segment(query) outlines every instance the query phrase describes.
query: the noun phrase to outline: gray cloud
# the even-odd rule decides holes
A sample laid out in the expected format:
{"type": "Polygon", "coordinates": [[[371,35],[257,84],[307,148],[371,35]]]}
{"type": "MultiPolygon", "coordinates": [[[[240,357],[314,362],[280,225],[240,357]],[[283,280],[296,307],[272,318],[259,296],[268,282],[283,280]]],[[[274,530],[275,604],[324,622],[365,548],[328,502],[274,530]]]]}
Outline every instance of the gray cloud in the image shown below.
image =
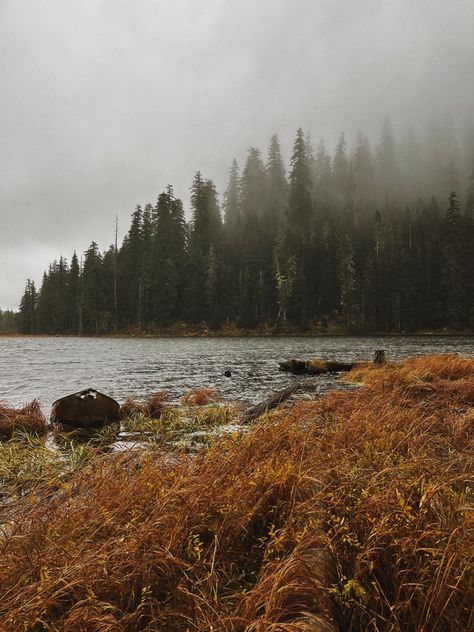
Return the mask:
{"type": "Polygon", "coordinates": [[[277,130],[287,155],[297,126],[310,130],[315,143],[324,136],[331,146],[343,128],[352,137],[360,126],[373,136],[378,133],[383,115],[389,111],[396,128],[423,124],[431,118],[449,113],[459,128],[474,116],[474,5],[471,0],[361,0],[351,3],[344,0],[179,0],[0,0],[0,150],[0,307],[16,307],[27,275],[40,281],[43,268],[55,257],[84,249],[93,238],[104,248],[111,242],[116,211],[125,232],[133,205],[153,200],[169,182],[186,201],[194,170],[200,169],[223,190],[230,161],[235,155],[242,163],[249,144],[266,148],[270,135],[277,130]]]}

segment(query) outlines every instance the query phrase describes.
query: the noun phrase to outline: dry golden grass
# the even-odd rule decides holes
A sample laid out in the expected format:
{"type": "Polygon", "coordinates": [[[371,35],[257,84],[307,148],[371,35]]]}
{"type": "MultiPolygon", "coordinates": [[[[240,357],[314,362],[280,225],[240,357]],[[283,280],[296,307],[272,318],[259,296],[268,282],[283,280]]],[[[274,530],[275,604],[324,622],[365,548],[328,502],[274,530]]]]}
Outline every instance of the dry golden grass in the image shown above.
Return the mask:
{"type": "Polygon", "coordinates": [[[455,354],[444,354],[446,355],[413,357],[407,360],[401,365],[393,363],[381,364],[366,363],[352,370],[348,377],[352,380],[358,382],[370,383],[383,381],[392,383],[394,379],[400,382],[411,383],[436,381],[442,379],[455,380],[472,377],[473,372],[472,360],[455,354]]]}
{"type": "Polygon", "coordinates": [[[89,458],[66,479],[45,483],[15,502],[0,538],[0,620],[6,631],[29,630],[133,631],[137,630],[261,632],[350,630],[376,632],[455,632],[472,629],[474,524],[472,501],[474,361],[451,357],[413,359],[400,365],[364,370],[365,387],[349,392],[335,392],[314,401],[297,403],[292,409],[266,415],[246,434],[217,439],[206,452],[169,458],[160,450],[89,458]]]}
{"type": "Polygon", "coordinates": [[[39,404],[35,399],[21,408],[17,409],[8,407],[0,404],[0,439],[10,439],[16,431],[31,433],[41,436],[46,433],[46,421],[44,416],[41,411],[39,404]]]}
{"type": "Polygon", "coordinates": [[[193,389],[187,393],[181,398],[181,402],[186,405],[196,405],[198,406],[207,405],[221,400],[221,397],[217,391],[211,388],[205,387],[201,387],[199,388],[193,389]]]}
{"type": "Polygon", "coordinates": [[[159,419],[163,411],[166,402],[168,398],[168,392],[163,390],[155,393],[150,396],[144,401],[141,402],[135,398],[129,397],[124,401],[120,408],[120,414],[122,419],[131,418],[142,415],[150,419],[159,419]]]}

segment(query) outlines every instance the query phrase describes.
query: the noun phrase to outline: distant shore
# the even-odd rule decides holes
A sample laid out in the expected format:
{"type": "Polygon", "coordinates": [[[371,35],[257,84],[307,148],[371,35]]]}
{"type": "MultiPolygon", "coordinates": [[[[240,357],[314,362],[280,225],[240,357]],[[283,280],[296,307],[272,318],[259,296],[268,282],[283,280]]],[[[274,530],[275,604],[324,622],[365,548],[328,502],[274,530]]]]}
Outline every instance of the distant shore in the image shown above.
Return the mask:
{"type": "Polygon", "coordinates": [[[149,338],[231,338],[235,337],[246,338],[264,337],[262,338],[309,337],[319,338],[358,337],[378,338],[385,337],[453,337],[457,336],[468,337],[474,336],[474,330],[424,330],[413,332],[386,332],[380,331],[352,332],[336,326],[330,326],[326,329],[312,328],[305,330],[290,327],[274,329],[267,327],[261,327],[253,329],[245,329],[232,326],[213,329],[205,325],[188,326],[180,323],[166,327],[141,330],[137,328],[122,329],[116,332],[106,332],[98,334],[86,333],[81,334],[61,333],[55,334],[43,333],[27,334],[15,332],[0,332],[0,338],[50,337],[93,338],[138,338],[142,339],[149,338]]]}

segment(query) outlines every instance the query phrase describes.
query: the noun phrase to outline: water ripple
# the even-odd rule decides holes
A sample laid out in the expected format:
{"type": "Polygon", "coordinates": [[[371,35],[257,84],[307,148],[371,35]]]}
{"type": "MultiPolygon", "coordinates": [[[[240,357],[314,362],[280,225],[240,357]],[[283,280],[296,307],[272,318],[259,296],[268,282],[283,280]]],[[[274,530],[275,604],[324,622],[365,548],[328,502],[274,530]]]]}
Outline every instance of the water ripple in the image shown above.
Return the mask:
{"type": "MultiPolygon", "coordinates": [[[[289,385],[296,378],[278,371],[278,361],[296,357],[303,359],[314,357],[339,360],[371,360],[375,349],[384,348],[391,359],[398,359],[412,355],[453,352],[474,356],[473,339],[468,337],[431,337],[389,337],[383,338],[351,337],[323,338],[301,337],[277,338],[197,338],[133,339],[45,337],[23,338],[0,338],[0,401],[17,406],[37,397],[47,413],[52,402],[63,395],[89,387],[94,387],[107,393],[121,401],[129,395],[144,397],[165,387],[175,401],[187,390],[200,386],[210,386],[217,389],[228,399],[237,399],[255,403],[277,390],[289,385]],[[227,379],[223,372],[231,369],[232,377],[227,379]]],[[[334,378],[329,375],[318,378],[299,377],[309,388],[316,383],[320,392],[334,387],[334,378]]]]}

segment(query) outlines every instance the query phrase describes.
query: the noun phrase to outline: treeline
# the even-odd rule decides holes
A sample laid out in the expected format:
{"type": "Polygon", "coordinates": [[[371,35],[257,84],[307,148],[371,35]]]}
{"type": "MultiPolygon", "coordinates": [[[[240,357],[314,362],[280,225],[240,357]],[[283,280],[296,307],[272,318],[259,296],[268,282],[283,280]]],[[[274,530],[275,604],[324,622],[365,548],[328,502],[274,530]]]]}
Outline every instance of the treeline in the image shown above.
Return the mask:
{"type": "Polygon", "coordinates": [[[103,253],[93,241],[81,259],[74,253],[69,263],[62,257],[45,271],[39,292],[29,279],[20,306],[18,326],[25,333],[97,334],[133,328],[151,331],[180,322],[190,325],[205,323],[214,329],[234,325],[248,329],[263,327],[329,330],[330,326],[353,332],[394,332],[444,328],[472,328],[474,317],[474,152],[461,154],[449,133],[438,144],[421,146],[412,134],[397,143],[387,118],[375,152],[362,132],[350,154],[343,134],[332,157],[322,141],[314,152],[308,137],[298,129],[287,175],[277,135],[273,135],[265,161],[259,149],[250,148],[242,174],[234,159],[221,205],[213,182],[197,172],[191,187],[191,221],[186,222],[182,204],[170,186],[159,196],[155,205],[137,206],[132,214],[130,228],[120,247],[113,245],[103,253]]]}
{"type": "Polygon", "coordinates": [[[7,310],[3,311],[0,308],[0,334],[11,333],[15,333],[18,328],[17,318],[17,314],[11,310],[7,310]]]}

